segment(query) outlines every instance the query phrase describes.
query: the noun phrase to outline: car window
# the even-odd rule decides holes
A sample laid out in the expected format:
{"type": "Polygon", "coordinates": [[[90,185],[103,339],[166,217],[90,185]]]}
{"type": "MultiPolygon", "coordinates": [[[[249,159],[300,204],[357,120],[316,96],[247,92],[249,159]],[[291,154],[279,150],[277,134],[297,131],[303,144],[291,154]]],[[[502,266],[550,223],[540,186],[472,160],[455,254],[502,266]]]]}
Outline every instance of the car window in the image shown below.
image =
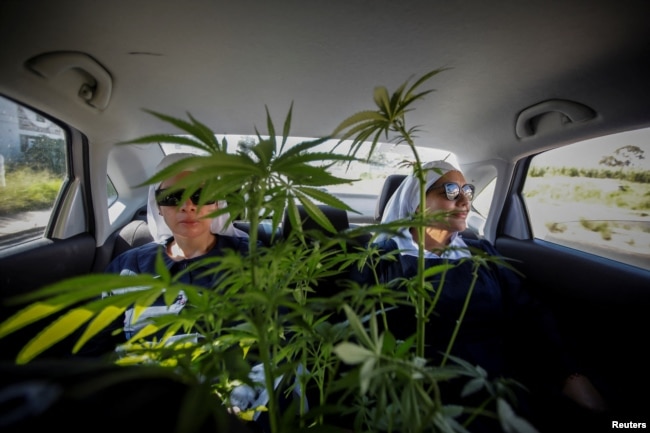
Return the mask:
{"type": "Polygon", "coordinates": [[[0,250],[33,239],[41,238],[49,221],[57,197],[67,176],[66,135],[64,130],[55,123],[30,109],[0,96],[0,186],[0,250]]]}
{"type": "Polygon", "coordinates": [[[650,270],[650,159],[650,129],[643,129],[594,139],[549,151],[534,157],[529,167],[523,193],[535,238],[545,240],[644,268],[650,270]]]}
{"type": "Polygon", "coordinates": [[[476,192],[472,202],[470,211],[467,220],[468,228],[481,236],[485,235],[484,231],[485,223],[490,211],[490,209],[494,195],[497,177],[495,177],[481,190],[476,192]]]}
{"type": "Polygon", "coordinates": [[[110,178],[111,177],[107,177],[107,193],[108,205],[109,207],[117,201],[118,197],[118,193],[113,183],[110,178]]]}
{"type": "MultiPolygon", "coordinates": [[[[342,178],[357,179],[357,181],[347,184],[334,185],[327,187],[328,192],[336,196],[359,213],[349,212],[350,222],[363,223],[373,222],[377,198],[381,192],[385,180],[388,175],[397,173],[408,174],[413,170],[402,163],[415,160],[411,149],[405,145],[396,145],[392,143],[379,143],[370,163],[354,163],[349,165],[345,162],[338,163],[330,170],[334,175],[342,178]]],[[[423,162],[445,158],[455,165],[459,164],[455,155],[449,151],[433,148],[417,147],[418,156],[423,162]]],[[[313,151],[321,151],[345,153],[349,150],[349,143],[344,142],[339,144],[339,140],[329,140],[313,151]]],[[[197,149],[173,143],[161,143],[163,150],[166,154],[178,152],[190,152],[201,153],[197,149]]],[[[228,151],[233,152],[236,145],[256,140],[256,137],[229,135],[225,137],[229,145],[234,146],[228,151]]],[[[370,150],[370,143],[365,143],[359,150],[358,157],[363,158],[367,156],[370,150]]],[[[291,137],[287,142],[287,148],[311,138],[291,137]]],[[[218,140],[222,140],[224,136],[218,134],[218,140]]]]}

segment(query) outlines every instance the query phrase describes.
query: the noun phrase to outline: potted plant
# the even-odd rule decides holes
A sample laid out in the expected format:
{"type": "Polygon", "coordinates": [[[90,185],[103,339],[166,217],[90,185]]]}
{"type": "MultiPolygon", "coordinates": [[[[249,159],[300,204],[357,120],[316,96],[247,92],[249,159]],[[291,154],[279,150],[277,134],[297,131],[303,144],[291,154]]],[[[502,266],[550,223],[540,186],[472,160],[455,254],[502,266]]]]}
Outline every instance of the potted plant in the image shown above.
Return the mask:
{"type": "MultiPolygon", "coordinates": [[[[26,344],[16,360],[18,364],[28,363],[52,345],[78,332],[73,351],[77,351],[132,304],[146,306],[162,294],[171,300],[182,289],[190,303],[180,314],[158,318],[120,348],[119,355],[107,362],[160,368],[209,391],[228,407],[233,390],[243,385],[271,390],[264,405],[238,414],[245,420],[264,410],[272,433],[306,430],[334,431],[331,414],[353,414],[348,431],[425,432],[470,431],[474,417],[498,417],[510,431],[533,431],[530,425],[514,414],[504,397],[508,383],[488,381],[482,368],[448,357],[442,365],[432,365],[424,358],[425,316],[436,305],[426,288],[423,257],[420,253],[418,276],[407,293],[384,286],[360,287],[341,278],[336,291],[323,297],[323,281],[333,282],[349,268],[376,259],[377,251],[356,244],[358,236],[397,231],[405,221],[368,226],[339,234],[316,203],[353,210],[321,187],[356,181],[331,175],[331,166],[361,160],[357,156],[362,143],[371,142],[370,160],[381,137],[412,148],[414,174],[424,180],[414,140],[416,129],[407,127],[406,116],[415,104],[432,91],[419,88],[442,70],[434,70],[390,93],[383,86],[374,90],[376,109],[356,113],[343,121],[330,136],[285,148],[291,127],[293,105],[278,132],[267,110],[267,133],[257,135],[257,141],[231,152],[225,139],[220,142],[209,128],[190,115],[187,120],[149,112],[163,121],[175,125],[183,135],[153,135],[132,140],[128,144],[168,142],[192,146],[206,153],[207,157],[185,159],[157,173],[146,183],[156,183],[192,165],[198,168],[189,176],[189,189],[201,187],[209,197],[228,200],[228,209],[216,211],[245,217],[253,228],[268,217],[277,230],[285,211],[296,229],[290,236],[276,238],[270,246],[257,246],[257,230],[249,231],[251,248],[247,257],[231,253],[211,263],[214,271],[227,275],[217,288],[204,288],[178,283],[159,261],[158,276],[89,275],[63,281],[16,300],[28,306],[0,324],[0,337],[55,314],[59,316],[26,344]],[[470,393],[480,388],[488,391],[489,399],[477,407],[447,405],[439,384],[455,377],[466,377],[470,393]],[[411,339],[399,342],[391,335],[384,311],[404,302],[414,305],[418,323],[411,339]],[[350,145],[347,156],[318,151],[318,146],[333,136],[350,145]],[[321,233],[304,232],[297,203],[324,229],[321,233]],[[198,341],[167,341],[168,337],[191,329],[200,334],[198,341]],[[252,383],[251,368],[255,365],[262,369],[263,384],[252,383]],[[300,396],[288,407],[280,406],[288,390],[300,396]],[[101,293],[132,287],[140,289],[105,298],[101,293]],[[141,340],[162,330],[166,335],[159,341],[141,340]],[[470,413],[462,426],[458,416],[470,413]]],[[[422,232],[432,217],[422,212],[408,223],[422,232]]],[[[492,258],[477,254],[474,266],[486,266],[492,258]]],[[[426,196],[422,180],[419,197],[426,196]]]]}

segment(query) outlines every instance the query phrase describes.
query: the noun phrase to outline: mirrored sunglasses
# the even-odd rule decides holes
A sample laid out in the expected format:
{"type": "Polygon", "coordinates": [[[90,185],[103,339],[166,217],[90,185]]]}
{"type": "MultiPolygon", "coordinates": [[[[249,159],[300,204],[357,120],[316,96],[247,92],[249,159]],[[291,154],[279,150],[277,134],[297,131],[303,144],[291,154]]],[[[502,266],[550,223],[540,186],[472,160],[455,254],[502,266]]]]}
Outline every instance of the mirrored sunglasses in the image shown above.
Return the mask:
{"type": "MultiPolygon", "coordinates": [[[[164,192],[171,188],[163,188],[161,189],[157,189],[155,193],[156,195],[156,203],[160,206],[179,206],[182,201],[182,197],[185,192],[184,189],[171,192],[168,193],[164,192]]],[[[189,198],[194,205],[198,205],[199,203],[201,193],[201,189],[197,189],[189,198]]],[[[212,204],[216,203],[216,201],[208,201],[204,203],[205,205],[212,204]]]]}
{"type": "Polygon", "coordinates": [[[447,182],[433,187],[429,190],[436,188],[444,188],[445,193],[447,200],[454,201],[458,199],[461,193],[462,193],[464,197],[471,201],[473,200],[475,190],[475,186],[472,184],[466,184],[461,186],[457,183],[453,182],[447,182]]]}

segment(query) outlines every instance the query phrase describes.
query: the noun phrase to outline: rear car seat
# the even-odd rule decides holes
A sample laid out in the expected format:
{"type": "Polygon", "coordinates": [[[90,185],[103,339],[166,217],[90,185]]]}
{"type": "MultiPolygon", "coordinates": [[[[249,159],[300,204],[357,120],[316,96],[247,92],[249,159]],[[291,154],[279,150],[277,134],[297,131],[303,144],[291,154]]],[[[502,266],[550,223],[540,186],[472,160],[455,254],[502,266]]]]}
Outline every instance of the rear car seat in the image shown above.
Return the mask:
{"type": "MultiPolygon", "coordinates": [[[[347,251],[356,246],[360,245],[361,240],[353,238],[347,238],[338,234],[344,233],[351,228],[349,223],[347,211],[326,205],[318,205],[318,207],[326,216],[335,228],[335,233],[330,233],[322,227],[307,214],[304,206],[298,205],[298,209],[302,230],[308,242],[316,241],[320,239],[337,238],[342,242],[328,244],[329,252],[346,255],[347,251]]],[[[313,288],[317,297],[329,298],[342,290],[346,286],[341,282],[348,279],[348,268],[340,268],[327,277],[319,279],[317,284],[313,288]]],[[[282,223],[282,234],[285,239],[289,238],[295,230],[287,211],[285,210],[282,223]]]]}
{"type": "MultiPolygon", "coordinates": [[[[350,228],[347,212],[344,210],[325,205],[318,205],[318,207],[325,215],[335,228],[337,233],[342,232],[350,228]]],[[[308,215],[303,205],[297,205],[302,229],[307,235],[315,230],[324,233],[328,233],[308,215]]],[[[285,210],[282,223],[282,234],[284,238],[288,238],[294,229],[287,211],[285,210]]]]}

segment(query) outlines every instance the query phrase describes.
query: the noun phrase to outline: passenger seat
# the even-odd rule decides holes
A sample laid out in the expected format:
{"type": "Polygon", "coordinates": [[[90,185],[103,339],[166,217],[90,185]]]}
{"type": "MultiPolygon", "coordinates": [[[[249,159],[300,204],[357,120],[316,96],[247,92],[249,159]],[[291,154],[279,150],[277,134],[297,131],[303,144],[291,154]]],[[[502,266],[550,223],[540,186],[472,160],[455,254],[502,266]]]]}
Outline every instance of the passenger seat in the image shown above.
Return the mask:
{"type": "MultiPolygon", "coordinates": [[[[318,205],[318,208],[324,213],[326,217],[332,224],[338,233],[348,230],[350,226],[347,214],[345,210],[326,205],[318,205]]],[[[327,231],[311,218],[307,213],[303,205],[298,205],[299,217],[301,221],[302,231],[308,235],[311,233],[320,232],[327,235],[327,231]]],[[[282,223],[282,232],[284,239],[288,238],[294,229],[287,210],[285,210],[282,223]]]]}
{"type": "MultiPolygon", "coordinates": [[[[351,248],[359,245],[358,241],[353,238],[348,239],[337,234],[344,233],[350,229],[347,211],[326,205],[318,205],[319,209],[323,212],[335,228],[336,233],[331,233],[327,231],[311,218],[307,213],[303,205],[298,205],[298,209],[302,230],[308,243],[321,239],[338,238],[342,242],[336,243],[328,244],[331,249],[327,252],[338,254],[345,254],[351,248]]],[[[348,269],[338,269],[329,276],[319,279],[316,285],[313,288],[316,297],[328,299],[340,292],[345,286],[343,281],[348,279],[348,269]]],[[[285,210],[282,223],[282,233],[284,238],[287,239],[296,231],[289,217],[288,211],[285,210]]]]}

